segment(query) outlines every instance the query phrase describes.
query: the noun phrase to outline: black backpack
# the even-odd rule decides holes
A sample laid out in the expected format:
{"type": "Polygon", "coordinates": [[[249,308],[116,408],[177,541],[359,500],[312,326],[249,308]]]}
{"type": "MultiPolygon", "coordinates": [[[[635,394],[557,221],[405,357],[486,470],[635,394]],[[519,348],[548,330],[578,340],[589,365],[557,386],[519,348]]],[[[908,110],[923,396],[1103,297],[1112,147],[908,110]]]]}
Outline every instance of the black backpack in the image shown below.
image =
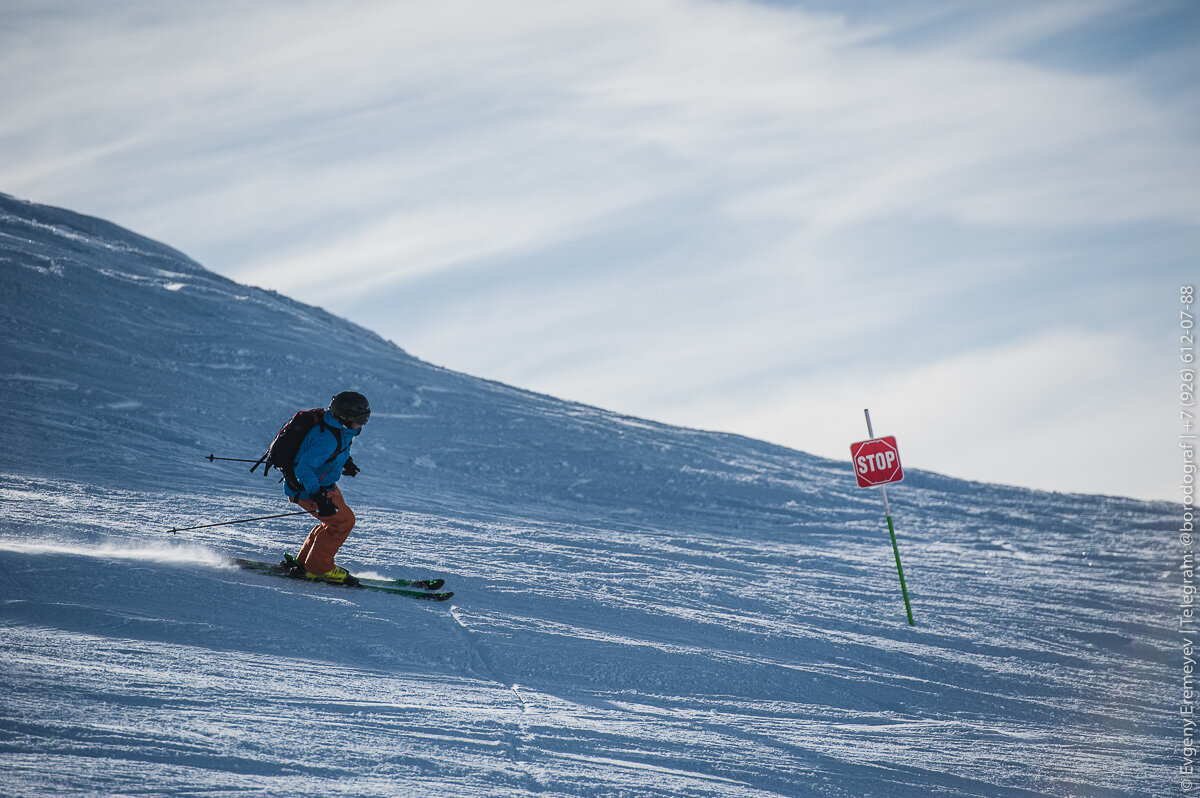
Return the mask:
{"type": "Polygon", "coordinates": [[[341,430],[326,425],[323,420],[326,411],[322,408],[298,411],[282,426],[262,458],[250,469],[252,473],[261,465],[265,465],[264,475],[268,475],[272,466],[282,472],[289,488],[298,491],[304,489],[294,475],[295,462],[300,445],[313,427],[319,425],[333,432],[338,440],[334,455],[325,462],[333,460],[342,449],[342,439],[341,430]]]}

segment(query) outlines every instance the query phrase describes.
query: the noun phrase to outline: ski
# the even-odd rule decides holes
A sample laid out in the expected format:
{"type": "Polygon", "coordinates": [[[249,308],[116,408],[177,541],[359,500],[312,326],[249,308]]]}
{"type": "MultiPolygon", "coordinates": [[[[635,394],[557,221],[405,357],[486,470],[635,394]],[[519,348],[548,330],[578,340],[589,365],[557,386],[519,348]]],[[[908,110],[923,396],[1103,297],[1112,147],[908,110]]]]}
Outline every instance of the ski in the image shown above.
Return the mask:
{"type": "MultiPolygon", "coordinates": [[[[437,591],[445,585],[444,580],[439,578],[431,579],[408,579],[404,578],[384,579],[375,579],[360,577],[355,577],[360,583],[373,584],[388,587],[401,587],[414,588],[425,591],[437,591]]],[[[302,567],[291,554],[284,554],[284,559],[280,566],[286,569],[302,567]]]]}
{"type": "Polygon", "coordinates": [[[415,588],[419,590],[430,591],[436,591],[443,587],[445,583],[443,579],[429,579],[417,580],[400,578],[390,579],[373,579],[360,577],[356,577],[361,582],[365,584],[373,584],[386,587],[402,587],[415,588]]]}
{"type": "MultiPolygon", "coordinates": [[[[240,558],[230,558],[231,562],[241,568],[269,575],[309,582],[315,582],[344,588],[368,590],[432,601],[445,601],[453,596],[454,592],[435,592],[377,583],[375,580],[365,581],[349,576],[346,582],[336,582],[324,580],[308,579],[298,574],[284,562],[278,563],[270,563],[240,558]]],[[[421,580],[432,582],[441,580],[421,580]]]]}

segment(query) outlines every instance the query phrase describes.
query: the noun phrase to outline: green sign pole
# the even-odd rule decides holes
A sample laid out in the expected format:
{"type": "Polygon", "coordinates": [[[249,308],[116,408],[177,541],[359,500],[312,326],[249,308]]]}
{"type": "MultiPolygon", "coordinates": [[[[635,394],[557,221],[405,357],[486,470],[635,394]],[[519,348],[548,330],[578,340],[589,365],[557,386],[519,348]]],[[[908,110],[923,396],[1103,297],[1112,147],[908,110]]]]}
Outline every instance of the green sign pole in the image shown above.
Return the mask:
{"type": "Polygon", "coordinates": [[[911,626],[915,625],[902,567],[892,518],[888,505],[885,488],[881,487],[886,517],[902,593],[907,614],[908,624],[911,626]]]}
{"type": "MultiPolygon", "coordinates": [[[[888,528],[893,549],[895,560],[909,625],[914,626],[915,624],[902,568],[894,526],[886,493],[886,486],[880,486],[888,528]]],[[[873,439],[874,435],[868,408],[864,412],[866,419],[869,437],[873,439]]]]}

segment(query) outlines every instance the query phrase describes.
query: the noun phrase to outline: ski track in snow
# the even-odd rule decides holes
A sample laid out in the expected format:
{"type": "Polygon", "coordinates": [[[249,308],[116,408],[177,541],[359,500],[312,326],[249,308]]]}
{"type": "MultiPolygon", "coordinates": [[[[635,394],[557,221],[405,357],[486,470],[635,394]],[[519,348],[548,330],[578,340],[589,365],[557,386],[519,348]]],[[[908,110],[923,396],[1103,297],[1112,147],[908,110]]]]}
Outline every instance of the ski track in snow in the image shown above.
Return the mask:
{"type": "Polygon", "coordinates": [[[1180,659],[1173,630],[1172,507],[1115,498],[1052,494],[964,482],[916,470],[890,494],[918,626],[907,627],[877,493],[857,490],[848,466],[742,438],[667,427],[543,397],[436,368],[325,312],[216,277],[172,250],[99,221],[0,197],[0,260],[12,296],[0,317],[0,378],[9,402],[32,416],[0,437],[0,652],[0,793],[17,795],[690,796],[1160,796],[1174,792],[1180,659]],[[230,555],[272,559],[300,544],[309,520],[293,518],[167,534],[169,528],[287,511],[276,482],[203,460],[211,452],[255,457],[289,414],[349,385],[365,391],[379,411],[354,449],[364,474],[341,484],[360,521],[339,559],[354,572],[382,576],[443,576],[456,595],[449,605],[271,578],[227,565],[230,555]]]}

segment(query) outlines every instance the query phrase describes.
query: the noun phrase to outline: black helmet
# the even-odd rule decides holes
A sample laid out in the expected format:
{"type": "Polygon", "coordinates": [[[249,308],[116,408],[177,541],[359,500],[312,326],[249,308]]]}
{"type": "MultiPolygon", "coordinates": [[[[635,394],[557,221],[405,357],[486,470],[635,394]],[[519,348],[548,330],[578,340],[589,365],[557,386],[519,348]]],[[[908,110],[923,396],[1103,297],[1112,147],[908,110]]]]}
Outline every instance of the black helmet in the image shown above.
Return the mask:
{"type": "Polygon", "coordinates": [[[365,424],[368,420],[371,412],[368,401],[362,394],[351,391],[344,391],[332,397],[328,410],[338,421],[347,426],[354,423],[360,423],[365,424]]]}

